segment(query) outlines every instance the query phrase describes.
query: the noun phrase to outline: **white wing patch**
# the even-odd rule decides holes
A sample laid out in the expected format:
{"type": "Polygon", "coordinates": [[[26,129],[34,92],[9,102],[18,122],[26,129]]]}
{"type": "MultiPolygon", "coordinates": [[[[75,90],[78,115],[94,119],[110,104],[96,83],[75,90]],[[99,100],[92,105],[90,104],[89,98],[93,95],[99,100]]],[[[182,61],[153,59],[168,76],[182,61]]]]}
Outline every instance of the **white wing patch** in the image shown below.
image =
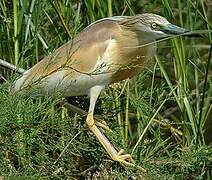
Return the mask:
{"type": "Polygon", "coordinates": [[[89,72],[86,73],[88,74],[79,74],[77,77],[65,76],[61,73],[59,76],[60,78],[54,76],[58,76],[56,75],[55,75],[47,79],[48,88],[51,92],[55,87],[57,89],[56,90],[60,92],[65,96],[72,96],[85,95],[89,94],[89,90],[93,87],[99,85],[104,87],[108,85],[110,81],[110,79],[113,73],[109,71],[112,68],[113,64],[112,65],[113,59],[112,59],[114,52],[114,48],[116,45],[116,41],[113,39],[111,39],[106,42],[108,45],[103,56],[98,56],[97,62],[93,69],[89,72]]]}
{"type": "Polygon", "coordinates": [[[113,62],[112,56],[113,57],[114,50],[113,50],[116,45],[116,41],[114,39],[110,39],[109,42],[105,42],[109,44],[108,45],[103,56],[98,56],[98,59],[96,64],[94,68],[87,74],[81,74],[75,78],[73,79],[68,79],[68,77],[64,78],[63,84],[66,86],[65,96],[88,95],[86,94],[89,94],[90,87],[91,88],[97,85],[104,86],[104,87],[108,85],[110,81],[110,79],[113,73],[111,71],[110,73],[110,68],[114,65],[110,62],[113,62]]]}
{"type": "Polygon", "coordinates": [[[103,56],[98,56],[98,59],[96,64],[92,71],[89,73],[93,74],[91,73],[95,74],[99,74],[108,73],[113,65],[113,59],[115,52],[114,50],[116,45],[117,45],[115,39],[109,39],[108,41],[110,42],[106,42],[108,45],[103,56]]]}

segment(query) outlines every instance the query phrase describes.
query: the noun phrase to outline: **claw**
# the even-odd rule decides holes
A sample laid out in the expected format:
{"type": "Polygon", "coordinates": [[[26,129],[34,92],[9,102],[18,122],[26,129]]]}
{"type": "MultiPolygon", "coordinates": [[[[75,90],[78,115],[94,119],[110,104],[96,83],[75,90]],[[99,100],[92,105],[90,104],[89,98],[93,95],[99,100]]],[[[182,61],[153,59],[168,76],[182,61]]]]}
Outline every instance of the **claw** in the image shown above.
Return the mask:
{"type": "Polygon", "coordinates": [[[113,159],[115,161],[117,161],[124,164],[125,165],[134,167],[138,169],[143,172],[146,172],[146,170],[141,167],[136,165],[131,155],[129,154],[122,154],[124,153],[124,149],[121,149],[113,159]],[[128,160],[130,161],[125,161],[128,160]]]}
{"type": "Polygon", "coordinates": [[[116,158],[113,160],[121,162],[125,160],[125,159],[129,159],[131,162],[135,162],[134,161],[131,156],[130,154],[124,154],[123,156],[124,150],[125,149],[121,149],[117,154],[116,158]]]}
{"type": "Polygon", "coordinates": [[[131,163],[130,162],[123,160],[125,161],[119,162],[122,163],[127,166],[131,166],[134,167],[142,172],[146,172],[146,170],[140,166],[136,165],[137,164],[131,163]]]}

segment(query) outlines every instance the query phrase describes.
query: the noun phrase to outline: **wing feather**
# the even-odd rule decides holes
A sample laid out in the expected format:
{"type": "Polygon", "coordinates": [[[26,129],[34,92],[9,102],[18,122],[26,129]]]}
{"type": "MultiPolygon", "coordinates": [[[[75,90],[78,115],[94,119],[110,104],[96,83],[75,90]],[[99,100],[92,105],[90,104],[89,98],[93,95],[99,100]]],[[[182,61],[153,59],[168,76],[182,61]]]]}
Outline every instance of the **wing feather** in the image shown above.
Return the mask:
{"type": "Polygon", "coordinates": [[[89,73],[96,65],[99,57],[103,56],[106,49],[110,42],[109,40],[112,38],[114,29],[117,27],[117,22],[109,19],[105,19],[87,27],[75,37],[71,40],[57,49],[52,53],[46,57],[30,69],[19,79],[15,83],[13,87],[15,91],[20,89],[25,88],[31,84],[45,82],[42,80],[50,78],[55,75],[59,76],[57,72],[63,73],[61,74],[65,75],[69,74],[70,78],[74,78],[79,75],[89,73]]]}

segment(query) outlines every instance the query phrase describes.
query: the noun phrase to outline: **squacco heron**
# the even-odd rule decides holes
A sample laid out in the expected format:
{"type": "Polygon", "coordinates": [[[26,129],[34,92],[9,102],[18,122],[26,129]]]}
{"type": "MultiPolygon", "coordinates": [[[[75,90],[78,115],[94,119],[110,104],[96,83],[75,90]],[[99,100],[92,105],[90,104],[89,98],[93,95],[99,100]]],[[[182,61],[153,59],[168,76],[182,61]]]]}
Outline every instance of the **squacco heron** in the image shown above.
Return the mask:
{"type": "Polygon", "coordinates": [[[93,23],[87,27],[72,39],[24,73],[22,77],[15,81],[13,87],[13,91],[20,91],[25,90],[30,87],[37,87],[37,91],[31,94],[43,96],[52,94],[56,91],[60,93],[63,97],[84,95],[88,95],[90,98],[90,104],[86,120],[88,127],[95,135],[113,160],[129,165],[134,165],[131,156],[128,154],[123,154],[123,150],[117,151],[115,148],[101,131],[97,127],[94,120],[94,110],[97,99],[101,91],[111,84],[131,77],[141,72],[143,66],[153,57],[156,52],[156,40],[175,35],[179,35],[189,31],[180,27],[170,24],[165,18],[155,14],[149,14],[147,13],[134,16],[118,16],[101,19],[93,23]]]}

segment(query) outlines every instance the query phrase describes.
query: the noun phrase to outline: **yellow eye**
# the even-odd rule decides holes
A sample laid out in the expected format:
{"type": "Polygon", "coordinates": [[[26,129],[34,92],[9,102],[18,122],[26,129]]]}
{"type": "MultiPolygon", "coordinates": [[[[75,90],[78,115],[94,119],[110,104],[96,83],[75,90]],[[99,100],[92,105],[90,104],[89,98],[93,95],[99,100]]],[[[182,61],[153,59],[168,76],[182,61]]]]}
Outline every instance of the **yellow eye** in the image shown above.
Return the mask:
{"type": "Polygon", "coordinates": [[[157,24],[156,23],[152,23],[151,26],[154,30],[155,29],[157,28],[157,24]]]}

